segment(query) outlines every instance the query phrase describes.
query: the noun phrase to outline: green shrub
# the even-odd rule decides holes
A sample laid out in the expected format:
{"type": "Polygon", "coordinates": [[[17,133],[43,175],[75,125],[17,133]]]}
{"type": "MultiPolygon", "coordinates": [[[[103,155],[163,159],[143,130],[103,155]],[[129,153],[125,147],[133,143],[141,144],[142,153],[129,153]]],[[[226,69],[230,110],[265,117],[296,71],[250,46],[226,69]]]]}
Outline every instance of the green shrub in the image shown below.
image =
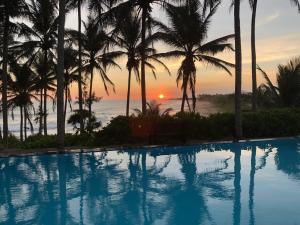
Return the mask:
{"type": "Polygon", "coordinates": [[[110,123],[101,130],[95,134],[93,144],[98,146],[109,145],[115,145],[124,143],[128,143],[132,142],[131,131],[130,129],[129,118],[124,116],[117,116],[110,121],[110,123]]]}
{"type": "MultiPolygon", "coordinates": [[[[101,130],[95,133],[79,135],[75,134],[65,134],[65,146],[68,147],[96,147],[110,145],[141,144],[148,144],[150,140],[155,143],[164,144],[178,143],[184,140],[200,140],[198,141],[232,139],[234,136],[234,113],[221,113],[212,115],[207,118],[195,113],[179,113],[173,116],[166,115],[162,116],[131,117],[119,116],[111,120],[110,123],[101,130]],[[134,121],[139,125],[139,123],[149,126],[149,137],[134,137],[131,128],[134,121]]],[[[289,108],[285,109],[263,110],[255,112],[243,112],[243,128],[244,138],[253,138],[276,137],[293,136],[300,135],[300,109],[294,108],[289,108]]],[[[27,138],[25,142],[21,143],[16,137],[10,136],[8,142],[11,148],[56,148],[56,135],[51,135],[45,136],[39,135],[35,135],[27,138]]],[[[0,147],[5,148],[4,142],[0,142],[0,147]]]]}

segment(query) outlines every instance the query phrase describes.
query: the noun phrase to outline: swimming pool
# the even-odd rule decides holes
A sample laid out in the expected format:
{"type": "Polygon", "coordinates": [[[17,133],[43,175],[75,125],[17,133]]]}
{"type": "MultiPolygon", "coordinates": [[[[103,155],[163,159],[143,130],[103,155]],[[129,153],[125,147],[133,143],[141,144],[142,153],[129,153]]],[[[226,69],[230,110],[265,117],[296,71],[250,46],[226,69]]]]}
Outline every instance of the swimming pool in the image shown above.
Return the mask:
{"type": "Polygon", "coordinates": [[[160,148],[69,154],[0,158],[0,224],[10,225],[15,224],[44,224],[48,225],[81,224],[90,225],[94,224],[109,225],[208,225],[212,224],[229,225],[296,225],[300,223],[300,139],[286,139],[280,140],[248,142],[235,144],[213,144],[179,147],[166,147],[160,148]]]}

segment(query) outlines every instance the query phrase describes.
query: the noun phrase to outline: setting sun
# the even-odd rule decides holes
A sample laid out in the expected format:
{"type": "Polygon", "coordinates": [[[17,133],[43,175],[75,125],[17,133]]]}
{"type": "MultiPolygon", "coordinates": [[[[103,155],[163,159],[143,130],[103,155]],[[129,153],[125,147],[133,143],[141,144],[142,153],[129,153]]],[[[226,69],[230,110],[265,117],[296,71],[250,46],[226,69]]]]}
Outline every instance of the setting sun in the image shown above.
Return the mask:
{"type": "Polygon", "coordinates": [[[160,99],[164,99],[165,98],[164,94],[159,94],[158,98],[160,99]]]}

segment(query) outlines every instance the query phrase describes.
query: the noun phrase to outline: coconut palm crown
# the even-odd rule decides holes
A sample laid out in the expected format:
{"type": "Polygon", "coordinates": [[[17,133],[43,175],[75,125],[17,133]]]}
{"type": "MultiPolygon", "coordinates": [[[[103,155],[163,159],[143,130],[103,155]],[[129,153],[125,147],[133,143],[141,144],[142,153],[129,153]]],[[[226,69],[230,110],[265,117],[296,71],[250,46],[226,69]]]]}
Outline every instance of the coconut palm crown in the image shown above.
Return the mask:
{"type": "Polygon", "coordinates": [[[185,101],[188,100],[187,90],[188,86],[192,94],[193,102],[193,110],[195,110],[196,100],[196,95],[195,91],[196,85],[196,74],[197,70],[196,66],[196,62],[203,62],[224,70],[231,75],[229,68],[234,66],[233,64],[215,57],[213,56],[225,50],[233,50],[232,46],[228,41],[232,39],[234,35],[228,35],[205,43],[210,22],[212,17],[215,13],[220,3],[220,1],[211,7],[206,7],[196,0],[191,0],[180,6],[175,6],[169,5],[167,8],[167,15],[170,21],[170,25],[159,24],[162,32],[158,33],[158,38],[164,41],[174,49],[168,52],[157,54],[157,56],[168,58],[183,58],[183,59],[177,73],[177,84],[182,83],[181,87],[183,91],[181,110],[182,112],[184,109],[185,101]]]}

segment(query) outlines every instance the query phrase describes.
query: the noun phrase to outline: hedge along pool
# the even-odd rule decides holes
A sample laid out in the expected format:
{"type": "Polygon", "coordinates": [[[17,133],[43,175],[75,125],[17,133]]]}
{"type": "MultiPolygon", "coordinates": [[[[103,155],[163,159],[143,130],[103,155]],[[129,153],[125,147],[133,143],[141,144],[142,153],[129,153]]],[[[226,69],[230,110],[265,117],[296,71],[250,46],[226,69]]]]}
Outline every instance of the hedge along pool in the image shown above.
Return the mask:
{"type": "Polygon", "coordinates": [[[300,225],[300,139],[283,139],[278,140],[250,142],[230,144],[215,144],[191,146],[157,148],[122,151],[96,152],[86,153],[0,158],[0,224],[10,225],[15,224],[41,224],[62,225],[66,224],[137,225],[205,225],[211,224],[230,225],[242,225],[246,224],[255,225],[300,225]]]}

